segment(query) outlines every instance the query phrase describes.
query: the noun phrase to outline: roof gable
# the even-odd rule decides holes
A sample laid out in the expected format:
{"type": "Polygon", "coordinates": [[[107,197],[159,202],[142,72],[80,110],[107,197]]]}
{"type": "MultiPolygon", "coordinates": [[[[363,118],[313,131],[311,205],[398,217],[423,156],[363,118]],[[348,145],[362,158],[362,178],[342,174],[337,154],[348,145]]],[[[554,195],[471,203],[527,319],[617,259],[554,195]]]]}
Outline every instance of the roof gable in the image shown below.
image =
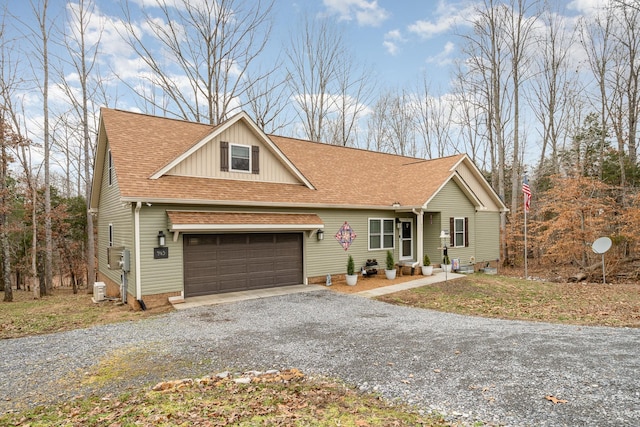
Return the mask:
{"type": "Polygon", "coordinates": [[[310,188],[314,187],[296,167],[248,116],[245,112],[241,112],[215,128],[205,136],[151,175],[150,179],[157,179],[164,175],[178,175],[245,180],[254,180],[294,184],[302,184],[310,188]],[[229,172],[220,173],[220,159],[219,144],[221,140],[232,144],[257,146],[262,149],[260,159],[261,166],[268,166],[269,174],[262,173],[257,178],[255,175],[229,172]]]}

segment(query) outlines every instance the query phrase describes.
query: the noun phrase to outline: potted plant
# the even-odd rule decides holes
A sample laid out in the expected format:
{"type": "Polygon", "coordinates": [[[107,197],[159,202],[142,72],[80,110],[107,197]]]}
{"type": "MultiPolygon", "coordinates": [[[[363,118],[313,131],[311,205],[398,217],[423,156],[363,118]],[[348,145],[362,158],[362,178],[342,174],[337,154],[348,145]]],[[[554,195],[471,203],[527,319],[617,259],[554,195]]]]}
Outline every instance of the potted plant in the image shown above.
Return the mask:
{"type": "Polygon", "coordinates": [[[442,268],[447,272],[450,272],[451,270],[451,266],[450,259],[448,255],[445,255],[443,258],[442,268]]]}
{"type": "Polygon", "coordinates": [[[348,257],[347,269],[346,280],[347,285],[351,286],[355,286],[357,282],[358,275],[353,273],[355,273],[355,266],[353,258],[350,254],[348,257]]]}
{"type": "Polygon", "coordinates": [[[431,264],[429,256],[425,253],[423,260],[422,270],[422,274],[426,276],[432,275],[433,270],[433,266],[431,264]]]}
{"type": "Polygon", "coordinates": [[[386,265],[385,274],[387,279],[392,280],[396,278],[396,273],[395,264],[393,256],[393,254],[390,250],[388,251],[387,252],[386,261],[386,265]]]}

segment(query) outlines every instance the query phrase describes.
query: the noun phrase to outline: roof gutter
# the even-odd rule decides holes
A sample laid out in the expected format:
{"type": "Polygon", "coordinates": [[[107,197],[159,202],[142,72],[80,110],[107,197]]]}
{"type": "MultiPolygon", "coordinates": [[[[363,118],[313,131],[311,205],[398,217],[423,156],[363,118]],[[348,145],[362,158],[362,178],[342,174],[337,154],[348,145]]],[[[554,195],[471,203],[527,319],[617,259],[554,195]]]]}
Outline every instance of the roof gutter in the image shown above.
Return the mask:
{"type": "MultiPolygon", "coordinates": [[[[309,203],[262,202],[230,200],[214,200],[192,199],[145,198],[140,203],[164,204],[173,205],[190,205],[213,206],[236,206],[280,208],[300,208],[323,209],[343,209],[347,208],[353,210],[385,210],[401,212],[410,212],[414,207],[410,206],[404,206],[400,209],[391,205],[349,205],[309,203]]],[[[121,197],[122,202],[136,203],[141,199],[137,197],[121,197]]],[[[424,206],[415,206],[416,209],[424,208],[424,206]]]]}

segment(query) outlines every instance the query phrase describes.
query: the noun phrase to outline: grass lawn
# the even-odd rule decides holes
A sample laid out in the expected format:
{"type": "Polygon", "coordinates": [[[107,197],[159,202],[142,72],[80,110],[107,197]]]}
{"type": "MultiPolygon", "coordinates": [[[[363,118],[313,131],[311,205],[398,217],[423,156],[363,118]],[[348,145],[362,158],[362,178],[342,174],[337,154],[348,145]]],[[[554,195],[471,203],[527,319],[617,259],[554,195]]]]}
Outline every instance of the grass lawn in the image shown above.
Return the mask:
{"type": "Polygon", "coordinates": [[[596,326],[640,327],[640,284],[556,283],[525,280],[502,276],[475,274],[471,276],[379,297],[379,301],[468,315],[558,323],[596,326]]]}
{"type": "Polygon", "coordinates": [[[91,301],[92,295],[88,294],[86,289],[81,289],[78,294],[73,294],[70,289],[54,289],[54,295],[35,300],[31,292],[13,290],[13,302],[7,303],[0,300],[0,339],[12,338],[58,332],[103,324],[126,321],[133,321],[166,312],[172,308],[166,307],[144,311],[133,311],[128,306],[109,301],[96,304],[91,301]]]}

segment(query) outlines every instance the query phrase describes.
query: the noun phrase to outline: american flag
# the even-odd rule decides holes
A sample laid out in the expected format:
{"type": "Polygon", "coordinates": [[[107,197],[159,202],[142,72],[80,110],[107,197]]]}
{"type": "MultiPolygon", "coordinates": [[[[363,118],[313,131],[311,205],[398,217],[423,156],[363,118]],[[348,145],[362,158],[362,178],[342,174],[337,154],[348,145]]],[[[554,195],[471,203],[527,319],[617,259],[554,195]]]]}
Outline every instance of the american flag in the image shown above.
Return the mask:
{"type": "Polygon", "coordinates": [[[523,180],[522,189],[524,196],[524,205],[525,213],[529,211],[531,199],[532,195],[527,176],[525,175],[523,180]]]}

